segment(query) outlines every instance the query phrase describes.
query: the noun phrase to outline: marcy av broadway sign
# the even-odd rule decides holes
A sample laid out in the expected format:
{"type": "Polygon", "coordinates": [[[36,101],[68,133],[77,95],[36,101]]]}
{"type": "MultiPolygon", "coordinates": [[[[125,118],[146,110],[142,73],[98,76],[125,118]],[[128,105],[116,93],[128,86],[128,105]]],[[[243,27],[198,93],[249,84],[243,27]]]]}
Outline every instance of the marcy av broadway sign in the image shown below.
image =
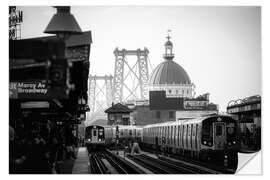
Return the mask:
{"type": "Polygon", "coordinates": [[[39,82],[10,82],[9,91],[9,96],[11,99],[30,98],[48,98],[49,91],[46,83],[41,81],[39,82]]]}

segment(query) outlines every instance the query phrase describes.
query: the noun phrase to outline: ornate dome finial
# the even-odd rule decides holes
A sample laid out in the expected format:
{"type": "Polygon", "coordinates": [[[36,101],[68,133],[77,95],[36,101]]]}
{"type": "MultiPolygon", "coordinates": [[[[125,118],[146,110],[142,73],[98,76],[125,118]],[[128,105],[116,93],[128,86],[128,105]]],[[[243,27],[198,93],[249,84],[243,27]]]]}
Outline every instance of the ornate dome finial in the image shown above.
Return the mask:
{"type": "Polygon", "coordinates": [[[168,34],[166,38],[168,39],[166,43],[165,44],[165,54],[163,55],[164,59],[168,60],[172,60],[174,57],[174,55],[172,51],[173,47],[173,43],[170,41],[171,37],[170,35],[171,31],[172,30],[168,30],[167,32],[168,34]]]}
{"type": "Polygon", "coordinates": [[[169,42],[171,37],[170,35],[171,31],[170,29],[168,30],[167,31],[168,34],[166,38],[167,38],[169,42]]]}

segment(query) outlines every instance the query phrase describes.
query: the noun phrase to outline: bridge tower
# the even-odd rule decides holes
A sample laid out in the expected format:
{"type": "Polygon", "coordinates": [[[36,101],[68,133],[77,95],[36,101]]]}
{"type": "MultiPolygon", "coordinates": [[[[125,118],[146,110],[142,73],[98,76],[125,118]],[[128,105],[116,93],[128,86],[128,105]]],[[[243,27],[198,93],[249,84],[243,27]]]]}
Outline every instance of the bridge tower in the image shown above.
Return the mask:
{"type": "Polygon", "coordinates": [[[90,75],[89,80],[89,103],[90,111],[87,118],[87,123],[89,123],[95,120],[99,119],[106,118],[106,113],[105,115],[104,110],[111,106],[112,102],[112,86],[113,76],[111,75],[98,76],[96,75],[90,75]]]}
{"type": "Polygon", "coordinates": [[[134,50],[128,50],[124,49],[120,50],[117,47],[114,51],[115,59],[115,65],[113,83],[113,99],[114,103],[120,102],[124,102],[128,100],[142,100],[147,99],[148,92],[147,89],[149,76],[148,65],[149,60],[148,57],[149,52],[147,48],[134,50]],[[132,64],[132,55],[135,59],[132,64]],[[129,59],[126,58],[129,56],[129,59]]]}

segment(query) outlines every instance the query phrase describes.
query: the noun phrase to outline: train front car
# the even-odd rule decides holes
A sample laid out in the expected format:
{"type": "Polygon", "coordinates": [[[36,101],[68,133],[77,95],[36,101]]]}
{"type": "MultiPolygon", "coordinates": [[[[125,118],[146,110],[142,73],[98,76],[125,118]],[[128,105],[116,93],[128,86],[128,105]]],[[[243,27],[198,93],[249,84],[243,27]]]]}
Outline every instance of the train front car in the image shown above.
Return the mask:
{"type": "Polygon", "coordinates": [[[232,118],[228,116],[223,116],[217,115],[215,116],[211,116],[206,118],[202,121],[201,138],[201,146],[200,155],[202,159],[210,161],[215,164],[222,165],[228,167],[232,169],[237,169],[238,158],[237,151],[238,153],[239,145],[237,135],[237,126],[236,121],[232,118]]]}
{"type": "Polygon", "coordinates": [[[85,134],[85,143],[89,152],[92,151],[99,150],[99,149],[104,147],[105,145],[105,133],[104,128],[105,127],[96,125],[93,125],[86,127],[85,134]]]}

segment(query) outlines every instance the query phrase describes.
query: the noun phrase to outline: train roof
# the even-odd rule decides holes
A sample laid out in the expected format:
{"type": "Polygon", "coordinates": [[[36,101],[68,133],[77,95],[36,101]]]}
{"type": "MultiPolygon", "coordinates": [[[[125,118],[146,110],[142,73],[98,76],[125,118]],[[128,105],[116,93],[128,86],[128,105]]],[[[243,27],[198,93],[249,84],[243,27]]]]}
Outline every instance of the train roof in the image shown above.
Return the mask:
{"type": "MultiPolygon", "coordinates": [[[[119,128],[122,129],[131,129],[138,128],[142,128],[142,126],[130,125],[118,125],[119,128]]],[[[115,127],[116,127],[116,126],[112,126],[115,127]]]]}
{"type": "MultiPolygon", "coordinates": [[[[132,129],[137,128],[141,128],[144,126],[130,125],[119,125],[117,126],[121,129],[132,129]]],[[[98,126],[99,127],[110,128],[116,128],[116,125],[104,125],[92,124],[86,127],[98,126]]]]}
{"type": "Polygon", "coordinates": [[[232,118],[231,116],[227,115],[219,115],[215,114],[215,115],[202,116],[202,117],[195,118],[183,120],[174,121],[170,121],[162,123],[152,124],[144,126],[146,128],[152,127],[167,126],[175,125],[190,124],[194,124],[201,123],[205,120],[209,118],[216,117],[228,117],[232,118]]]}
{"type": "Polygon", "coordinates": [[[88,127],[96,126],[101,127],[105,127],[103,128],[107,127],[111,127],[108,125],[104,125],[96,124],[92,124],[87,126],[86,125],[86,129],[88,127]]]}

